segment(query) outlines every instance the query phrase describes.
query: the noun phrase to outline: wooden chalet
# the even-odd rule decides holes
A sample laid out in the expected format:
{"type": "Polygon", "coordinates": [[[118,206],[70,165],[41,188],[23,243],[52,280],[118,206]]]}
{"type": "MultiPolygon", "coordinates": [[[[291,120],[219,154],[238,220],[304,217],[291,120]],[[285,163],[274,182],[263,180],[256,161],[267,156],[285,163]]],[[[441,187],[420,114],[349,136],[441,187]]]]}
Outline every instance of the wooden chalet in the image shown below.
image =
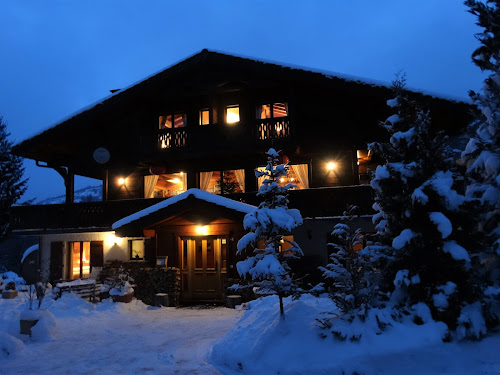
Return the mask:
{"type": "MultiPolygon", "coordinates": [[[[294,68],[204,50],[128,88],[120,90],[42,133],[15,146],[14,154],[35,160],[39,166],[53,168],[63,176],[66,187],[66,205],[15,207],[12,227],[15,232],[40,235],[40,263],[50,264],[43,269],[45,279],[86,277],[106,260],[153,261],[158,257],[168,257],[168,265],[181,269],[183,298],[189,300],[222,298],[224,274],[234,272],[236,243],[243,234],[242,221],[246,207],[259,204],[255,194],[259,183],[253,170],[265,166],[265,152],[271,147],[282,151],[283,159],[290,164],[290,173],[282,183],[292,182],[298,187],[290,193],[291,207],[298,208],[306,219],[302,228],[293,234],[308,256],[321,263],[327,260],[326,242],[333,226],[331,218],[340,215],[348,204],[357,204],[367,216],[371,213],[372,196],[367,169],[377,163],[365,145],[386,136],[378,123],[391,113],[385,102],[393,96],[388,87],[332,74],[294,68]],[[103,180],[103,202],[73,203],[74,179],[75,174],[103,180]],[[163,205],[165,206],[125,225],[112,226],[125,217],[163,205]],[[208,195],[219,196],[237,205],[213,203],[208,195]]],[[[413,93],[430,109],[434,127],[452,133],[468,124],[467,104],[413,93]]]]}

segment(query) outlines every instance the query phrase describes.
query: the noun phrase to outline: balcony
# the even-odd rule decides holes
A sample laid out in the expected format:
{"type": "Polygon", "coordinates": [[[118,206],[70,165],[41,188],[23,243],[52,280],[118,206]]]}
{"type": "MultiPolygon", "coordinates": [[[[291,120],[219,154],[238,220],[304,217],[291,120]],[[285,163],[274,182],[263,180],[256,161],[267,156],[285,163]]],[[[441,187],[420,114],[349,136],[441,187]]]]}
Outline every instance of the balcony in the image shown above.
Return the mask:
{"type": "Polygon", "coordinates": [[[163,200],[162,198],[154,198],[152,199],[143,199],[121,200],[101,202],[90,202],[66,204],[22,206],[16,206],[12,207],[11,220],[11,229],[15,232],[30,232],[34,234],[43,233],[54,231],[60,232],[68,231],[66,232],[101,230],[111,229],[111,225],[118,220],[133,213],[148,207],[163,200]]]}
{"type": "Polygon", "coordinates": [[[232,124],[213,124],[201,126],[195,126],[180,128],[172,128],[160,129],[156,136],[157,147],[160,152],[192,151],[199,152],[212,152],[216,149],[221,150],[229,150],[233,148],[237,145],[238,150],[257,150],[261,151],[269,145],[266,141],[275,141],[288,142],[291,138],[291,127],[289,117],[281,117],[277,118],[257,120],[252,127],[243,122],[232,124]]]}
{"type": "MultiPolygon", "coordinates": [[[[114,222],[124,217],[164,200],[160,198],[147,199],[121,200],[112,201],[49,205],[17,206],[12,208],[11,229],[16,232],[47,233],[53,231],[64,232],[109,230],[114,222]]],[[[359,207],[359,214],[372,214],[373,191],[369,185],[327,188],[317,188],[301,190],[291,190],[289,196],[289,207],[299,209],[303,217],[325,217],[342,215],[348,205],[355,205],[359,207]]],[[[260,204],[260,199],[254,192],[224,195],[229,198],[255,205],[260,204]]]]}

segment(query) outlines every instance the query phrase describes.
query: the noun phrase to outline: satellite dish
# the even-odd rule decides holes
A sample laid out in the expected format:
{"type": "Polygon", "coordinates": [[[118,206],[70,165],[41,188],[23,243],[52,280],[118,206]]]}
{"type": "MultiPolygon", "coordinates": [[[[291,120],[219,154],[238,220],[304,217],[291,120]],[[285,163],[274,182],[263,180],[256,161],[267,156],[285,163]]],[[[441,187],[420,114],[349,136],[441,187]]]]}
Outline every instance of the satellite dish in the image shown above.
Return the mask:
{"type": "Polygon", "coordinates": [[[110,159],[110,153],[106,148],[100,147],[96,149],[93,154],[93,157],[96,162],[100,164],[104,164],[108,162],[110,159]]]}

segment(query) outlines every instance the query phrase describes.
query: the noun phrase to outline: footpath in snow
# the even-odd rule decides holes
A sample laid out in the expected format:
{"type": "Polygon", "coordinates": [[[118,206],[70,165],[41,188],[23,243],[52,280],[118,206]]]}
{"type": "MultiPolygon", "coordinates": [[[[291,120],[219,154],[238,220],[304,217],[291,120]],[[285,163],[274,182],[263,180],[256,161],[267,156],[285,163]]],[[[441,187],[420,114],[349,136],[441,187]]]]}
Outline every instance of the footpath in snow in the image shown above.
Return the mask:
{"type": "Polygon", "coordinates": [[[128,304],[107,302],[93,304],[67,293],[60,299],[52,302],[48,309],[55,318],[56,325],[51,334],[41,335],[34,340],[19,334],[19,317],[25,306],[22,296],[12,300],[0,300],[0,375],[29,374],[46,375],[79,374],[97,375],[118,374],[157,374],[294,375],[303,374],[422,375],[500,375],[500,334],[490,336],[479,342],[442,343],[437,323],[420,325],[404,324],[393,327],[382,335],[370,334],[370,327],[365,328],[361,342],[342,342],[335,340],[329,332],[319,328],[316,319],[337,310],[330,299],[305,296],[293,302],[290,297],[285,300],[286,320],[279,319],[278,299],[274,296],[259,299],[248,304],[246,311],[221,308],[152,308],[136,300],[128,304]]]}

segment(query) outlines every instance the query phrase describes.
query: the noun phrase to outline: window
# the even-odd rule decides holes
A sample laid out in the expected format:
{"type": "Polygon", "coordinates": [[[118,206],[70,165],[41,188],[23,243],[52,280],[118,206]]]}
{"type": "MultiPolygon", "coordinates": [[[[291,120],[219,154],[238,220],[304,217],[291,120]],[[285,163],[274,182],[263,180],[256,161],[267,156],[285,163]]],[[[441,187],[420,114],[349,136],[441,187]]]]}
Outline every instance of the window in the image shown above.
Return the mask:
{"type": "Polygon", "coordinates": [[[210,123],[210,113],[209,109],[201,109],[199,112],[199,125],[209,125],[210,123]]]}
{"type": "Polygon", "coordinates": [[[73,280],[74,279],[84,278],[89,276],[90,272],[90,242],[69,242],[69,256],[70,260],[69,271],[69,278],[73,280]]]}
{"type": "Polygon", "coordinates": [[[227,124],[231,124],[238,123],[240,120],[239,106],[237,105],[233,105],[231,106],[227,106],[226,109],[226,122],[227,124]]]}
{"type": "Polygon", "coordinates": [[[144,241],[143,239],[139,239],[137,240],[129,240],[130,259],[133,260],[143,260],[144,258],[144,254],[145,250],[144,245],[144,241]]]}
{"type": "Polygon", "coordinates": [[[271,104],[265,104],[257,106],[257,110],[256,117],[258,119],[268,119],[273,118],[288,117],[288,103],[273,103],[271,104]]]}
{"type": "Polygon", "coordinates": [[[186,119],[186,114],[184,113],[180,113],[178,114],[159,116],[159,129],[163,129],[180,128],[186,127],[187,124],[186,119]]]}
{"type": "Polygon", "coordinates": [[[200,174],[200,189],[216,194],[227,194],[240,193],[245,191],[245,184],[244,169],[238,169],[236,170],[202,172],[200,174]]]}
{"type": "MultiPolygon", "coordinates": [[[[290,183],[296,185],[294,189],[298,190],[305,189],[309,189],[309,179],[308,164],[293,164],[295,165],[289,165],[288,175],[281,177],[278,183],[280,186],[284,186],[290,183]]],[[[266,176],[258,177],[258,189],[261,186],[266,176]]],[[[267,168],[263,167],[258,167],[257,170],[259,171],[263,171],[267,168]]]]}
{"type": "Polygon", "coordinates": [[[153,175],[144,176],[144,198],[161,198],[174,196],[186,191],[187,185],[187,174],[183,172],[176,173],[153,175]]]}

